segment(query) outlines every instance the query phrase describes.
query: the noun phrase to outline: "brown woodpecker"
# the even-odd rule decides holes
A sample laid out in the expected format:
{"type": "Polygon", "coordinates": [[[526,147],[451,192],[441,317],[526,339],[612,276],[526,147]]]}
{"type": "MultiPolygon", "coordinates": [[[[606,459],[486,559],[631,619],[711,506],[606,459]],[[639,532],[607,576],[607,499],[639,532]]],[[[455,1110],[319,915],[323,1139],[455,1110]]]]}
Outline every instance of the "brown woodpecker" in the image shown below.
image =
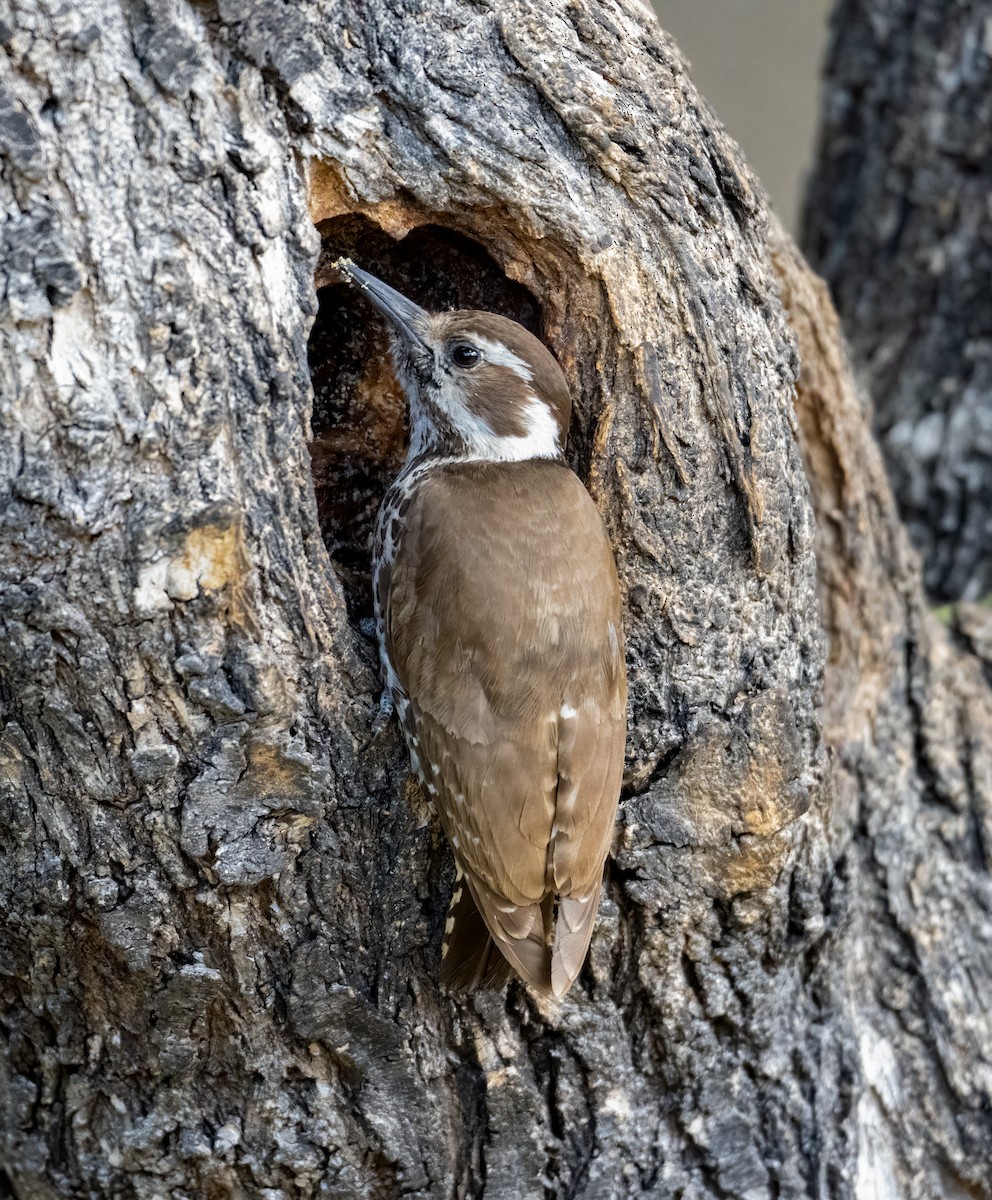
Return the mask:
{"type": "Polygon", "coordinates": [[[456,991],[502,985],[515,970],[534,990],[563,997],[581,969],[590,942],[615,821],[624,759],[626,682],[620,594],[614,558],[597,508],[563,457],[571,404],[565,376],[547,348],[513,320],[485,311],[428,312],[346,259],[335,265],[388,318],[396,372],[409,401],[411,439],[406,465],[383,499],[374,540],[375,619],[385,681],[404,731],[412,762],[436,808],[456,862],[457,882],[446,926],[441,979],[456,991]]]}

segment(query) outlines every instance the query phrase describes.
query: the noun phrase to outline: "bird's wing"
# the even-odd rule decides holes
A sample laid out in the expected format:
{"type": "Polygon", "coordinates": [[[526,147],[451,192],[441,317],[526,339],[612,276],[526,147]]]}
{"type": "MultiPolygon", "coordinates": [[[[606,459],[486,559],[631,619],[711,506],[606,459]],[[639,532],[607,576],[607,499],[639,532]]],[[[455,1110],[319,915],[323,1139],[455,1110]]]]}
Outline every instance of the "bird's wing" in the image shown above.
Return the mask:
{"type": "Polygon", "coordinates": [[[601,890],[604,863],[612,841],[624,763],[626,712],[626,694],[622,636],[617,630],[614,637],[607,636],[602,673],[594,677],[595,685],[561,706],[558,747],[558,783],[552,839],[549,858],[551,888],[560,895],[551,964],[552,989],[559,998],[568,991],[581,969],[591,938],[601,890]]]}
{"type": "Polygon", "coordinates": [[[545,992],[553,985],[547,897],[559,889],[569,902],[560,909],[557,939],[558,979],[572,983],[587,947],[616,805],[623,751],[625,705],[618,589],[612,556],[596,510],[574,475],[562,466],[532,479],[518,464],[510,475],[487,474],[442,479],[423,485],[411,507],[389,579],[385,628],[388,656],[410,702],[405,715],[406,732],[471,895],[497,946],[528,982],[545,992]]]}
{"type": "MultiPolygon", "coordinates": [[[[502,721],[483,702],[462,721],[441,722],[411,698],[409,714],[424,778],[467,888],[499,950],[531,985],[541,991],[551,990],[550,922],[545,920],[547,859],[553,821],[555,749],[550,721],[546,727],[502,721]],[[492,731],[484,741],[474,740],[474,733],[491,726],[492,731]]],[[[469,685],[476,681],[468,666],[461,679],[469,685]]]]}

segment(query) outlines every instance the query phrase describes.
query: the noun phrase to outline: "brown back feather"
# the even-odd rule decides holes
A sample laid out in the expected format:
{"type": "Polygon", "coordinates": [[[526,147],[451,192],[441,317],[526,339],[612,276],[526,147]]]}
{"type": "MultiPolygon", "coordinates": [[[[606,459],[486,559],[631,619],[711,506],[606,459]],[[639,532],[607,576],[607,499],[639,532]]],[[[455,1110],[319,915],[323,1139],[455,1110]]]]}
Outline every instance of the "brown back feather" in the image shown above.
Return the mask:
{"type": "MultiPolygon", "coordinates": [[[[418,488],[388,581],[386,636],[389,657],[410,700],[408,720],[427,783],[433,787],[441,821],[480,915],[497,948],[533,987],[563,995],[579,971],[589,942],[614,823],[623,762],[626,695],[618,585],[612,554],[598,514],[578,479],[559,462],[441,466],[418,488]],[[553,941],[550,928],[551,902],[556,891],[572,902],[561,905],[553,941]]],[[[469,957],[457,910],[448,955],[458,933],[459,963],[469,957]]],[[[459,978],[473,976],[466,966],[458,966],[459,978]]]]}

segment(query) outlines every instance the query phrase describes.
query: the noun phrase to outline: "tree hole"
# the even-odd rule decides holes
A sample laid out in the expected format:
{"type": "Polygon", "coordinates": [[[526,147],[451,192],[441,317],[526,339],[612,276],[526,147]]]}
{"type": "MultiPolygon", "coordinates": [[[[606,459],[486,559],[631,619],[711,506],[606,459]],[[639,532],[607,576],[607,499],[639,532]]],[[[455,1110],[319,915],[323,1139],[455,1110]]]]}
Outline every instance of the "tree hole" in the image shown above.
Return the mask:
{"type": "Polygon", "coordinates": [[[332,218],[317,225],[323,244],[317,271],[318,311],[309,340],[309,360],[314,393],[311,457],[319,520],[326,547],[342,583],[352,619],[357,621],[372,614],[370,544],[376,513],[384,492],[403,466],[408,440],[406,401],[393,374],[385,322],[357,290],[331,276],[329,265],[345,255],[428,309],[476,308],[503,313],[537,334],[540,328],[539,304],[526,288],[509,280],[478,242],[435,224],[418,227],[398,242],[361,214],[332,218]]]}

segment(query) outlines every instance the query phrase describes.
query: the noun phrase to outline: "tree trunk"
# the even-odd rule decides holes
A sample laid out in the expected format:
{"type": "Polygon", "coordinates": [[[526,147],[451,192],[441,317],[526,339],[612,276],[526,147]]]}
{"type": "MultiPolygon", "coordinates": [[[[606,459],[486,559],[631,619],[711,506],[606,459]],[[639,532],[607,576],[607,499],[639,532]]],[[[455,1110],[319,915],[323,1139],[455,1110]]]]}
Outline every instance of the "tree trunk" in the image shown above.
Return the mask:
{"type": "Polygon", "coordinates": [[[638,0],[467,0],[189,4],[53,6],[18,0],[1,37],[4,234],[2,677],[3,1169],[14,1197],[302,1198],[791,1197],[971,1197],[992,1195],[992,862],[992,703],[979,661],[955,648],[928,614],[824,290],[775,226],[741,157],[692,87],[677,51],[638,0]],[[631,700],[628,773],[603,907],[586,969],[565,1003],[538,1001],[521,987],[458,1000],[435,983],[453,866],[434,818],[423,820],[397,730],[371,731],[379,684],[367,625],[368,521],[403,448],[402,411],[372,315],[320,265],[343,250],[425,304],[494,307],[537,329],[560,358],[576,395],[571,457],[608,521],[625,587],[631,700]]]}
{"type": "Polygon", "coordinates": [[[992,4],[987,0],[839,0],[834,19],[818,165],[808,192],[804,241],[812,262],[829,281],[857,367],[874,399],[876,426],[897,497],[914,542],[924,555],[926,582],[935,597],[975,600],[992,591],[992,308],[989,285],[992,269],[989,197],[992,186],[992,4]]]}

